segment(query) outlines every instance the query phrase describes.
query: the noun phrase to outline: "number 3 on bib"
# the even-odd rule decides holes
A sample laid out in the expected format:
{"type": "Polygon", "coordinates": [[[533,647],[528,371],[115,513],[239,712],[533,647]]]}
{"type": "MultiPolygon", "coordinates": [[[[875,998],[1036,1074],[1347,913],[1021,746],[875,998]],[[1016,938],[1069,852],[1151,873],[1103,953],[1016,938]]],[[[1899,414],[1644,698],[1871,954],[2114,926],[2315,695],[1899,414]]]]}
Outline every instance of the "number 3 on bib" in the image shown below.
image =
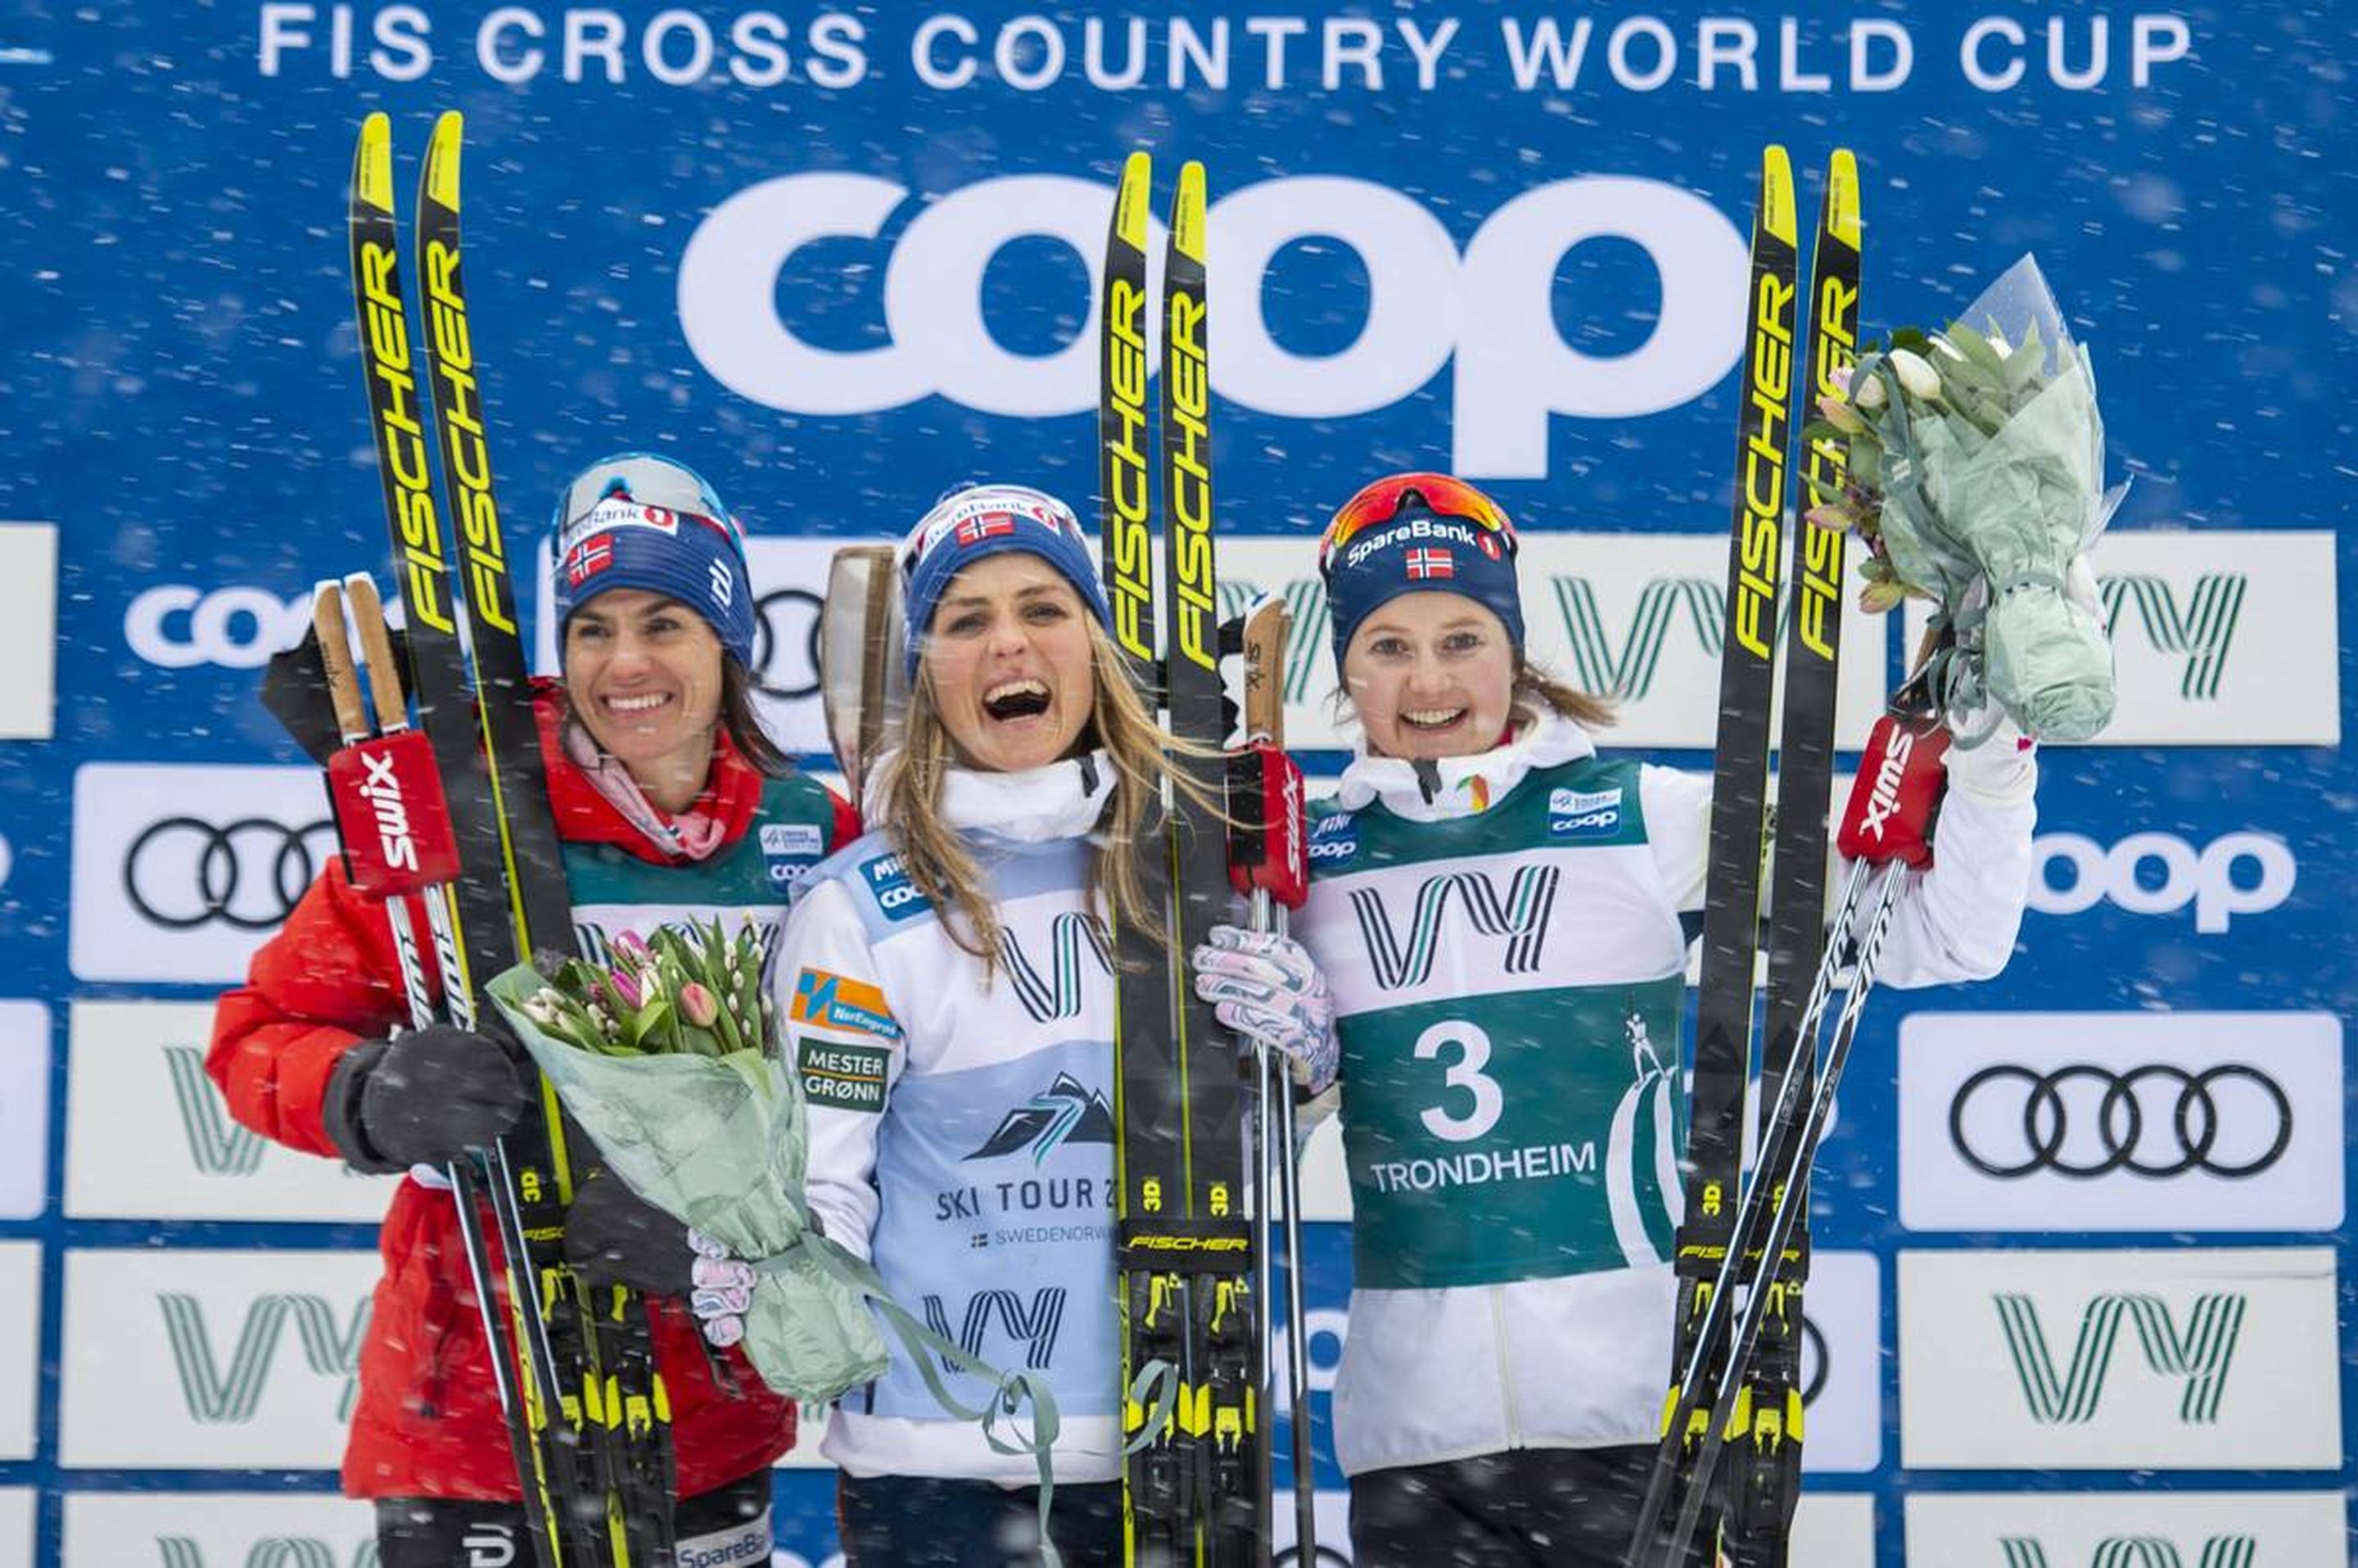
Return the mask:
{"type": "Polygon", "coordinates": [[[1444,1091],[1463,1091],[1472,1097],[1471,1109],[1460,1115],[1445,1104],[1431,1106],[1421,1113],[1421,1121],[1433,1136],[1458,1143],[1480,1139],[1497,1124],[1503,1111],[1503,1095],[1498,1082],[1482,1071],[1491,1057],[1492,1046],[1488,1033],[1468,1020],[1445,1020],[1427,1027],[1415,1042],[1413,1054],[1421,1060],[1440,1060],[1444,1052],[1455,1048],[1456,1058],[1446,1065],[1443,1082],[1444,1091]]]}

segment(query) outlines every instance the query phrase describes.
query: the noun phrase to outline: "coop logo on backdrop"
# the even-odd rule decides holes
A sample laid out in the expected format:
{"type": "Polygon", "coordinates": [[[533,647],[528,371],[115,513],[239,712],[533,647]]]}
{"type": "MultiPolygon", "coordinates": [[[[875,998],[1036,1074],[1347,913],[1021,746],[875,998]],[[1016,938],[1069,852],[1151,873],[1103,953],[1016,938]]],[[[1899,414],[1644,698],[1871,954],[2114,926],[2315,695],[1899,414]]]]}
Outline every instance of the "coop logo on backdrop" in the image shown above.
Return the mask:
{"type": "Polygon", "coordinates": [[[68,1466],[145,1468],[311,1468],[337,1451],[355,1397],[359,1350],[367,1328],[377,1261],[373,1252],[175,1250],[69,1250],[66,1259],[60,1458],[68,1466]],[[143,1412],[137,1422],[121,1419],[130,1408],[143,1412]]]}
{"type": "Polygon", "coordinates": [[[2110,1230],[2335,1231],[2343,1220],[2343,1084],[2342,1022],[2329,1012],[2136,1012],[1910,1014],[1899,1025],[1899,1139],[1902,1222],[1911,1228],[1994,1231],[2110,1230]]]}
{"type": "Polygon", "coordinates": [[[298,768],[93,763],[76,770],[69,961],[81,979],[225,983],[242,979],[251,952],[278,927],[338,849],[317,773],[298,768]]]}
{"type": "Polygon", "coordinates": [[[1906,1559],[1910,1568],[2290,1568],[2342,1562],[2343,1500],[2338,1492],[2178,1492],[2147,1488],[2134,1492],[1976,1494],[1916,1492],[1905,1500],[1906,1559]]]}
{"type": "Polygon", "coordinates": [[[2236,919],[2266,914],[2285,903],[2298,881],[2298,862],[2287,841],[2273,834],[2244,829],[2200,841],[2164,832],[2139,832],[2108,843],[2074,832],[2042,833],[2033,840],[2034,874],[2028,904],[2031,910],[2052,915],[2077,915],[2104,902],[2133,914],[2172,918],[2204,935],[2226,933],[2236,919]]]}
{"type": "Polygon", "coordinates": [[[1902,1253],[1900,1260],[1902,1462],[1909,1466],[1973,1468],[2332,1468],[2340,1464],[2339,1351],[2334,1252],[2329,1248],[2289,1249],[1902,1253]]]}
{"type": "Polygon", "coordinates": [[[311,622],[311,594],[308,591],[287,597],[254,585],[234,585],[208,589],[182,582],[147,588],[130,600],[122,625],[125,643],[141,660],[161,668],[185,668],[210,665],[233,669],[254,669],[265,665],[274,653],[298,643],[311,622]]]}
{"type": "Polygon", "coordinates": [[[370,1222],[382,1217],[395,1177],[360,1175],[341,1162],[280,1147],[236,1122],[203,1067],[213,1009],[207,1003],[81,1000],[70,1006],[64,1207],[76,1218],[370,1222]],[[124,1147],[142,1151],[138,1161],[121,1158],[124,1147]]]}
{"type": "MultiPolygon", "coordinates": [[[[1265,413],[1301,418],[1337,417],[1380,409],[1410,396],[1450,367],[1454,471],[1475,478],[1545,477],[1552,416],[1619,419],[1676,406],[1706,392],[1736,360],[1742,322],[1724,306],[1743,289],[1747,243],[1725,216],[1697,194],[1655,179],[1595,175],[1545,183],[1511,197],[1487,216],[1463,247],[1423,202],[1387,186],[1350,178],[1303,176],[1260,180],[1223,196],[1209,212],[1214,290],[1238,307],[1223,314],[1214,380],[1222,395],[1265,413]],[[1660,301],[1651,336],[1626,353],[1593,356],[1568,344],[1553,319],[1554,277],[1568,249],[1602,237],[1632,243],[1650,257],[1660,301]],[[1355,253],[1368,282],[1365,322],[1348,348],[1305,356],[1281,347],[1264,314],[1263,274],[1281,249],[1313,237],[1355,253]]],[[[772,178],[721,201],[692,234],[679,264],[679,306],[686,340],[708,373],[744,397],[790,413],[860,416],[940,395],[985,413],[1034,418],[1073,415],[1096,405],[1098,345],[1087,332],[1053,354],[1015,353],[999,343],[983,316],[981,277],[1005,246],[1037,235],[1062,241],[1094,268],[1113,195],[1102,183],[1045,174],[988,178],[926,201],[904,227],[894,222],[913,194],[892,180],[850,172],[813,172],[772,178]],[[832,241],[871,241],[898,226],[882,267],[886,343],[850,351],[818,347],[779,312],[778,274],[804,247],[832,241]]]]}

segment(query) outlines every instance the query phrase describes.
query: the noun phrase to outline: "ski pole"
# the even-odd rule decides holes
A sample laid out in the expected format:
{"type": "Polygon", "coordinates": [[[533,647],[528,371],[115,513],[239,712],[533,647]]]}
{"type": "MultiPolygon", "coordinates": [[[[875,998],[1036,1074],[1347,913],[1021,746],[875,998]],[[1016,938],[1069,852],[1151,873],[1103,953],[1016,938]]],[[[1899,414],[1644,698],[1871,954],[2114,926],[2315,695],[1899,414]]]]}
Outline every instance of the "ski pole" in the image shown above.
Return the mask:
{"type": "Polygon", "coordinates": [[[1845,810],[1840,847],[1854,862],[1796,1032],[1813,1059],[1846,937],[1854,938],[1858,961],[1826,1066],[1819,1076],[1809,1124],[1799,1124],[1804,1074],[1789,1072],[1780,1089],[1753,1176],[1739,1197],[1731,1243],[1707,1292],[1703,1321],[1681,1376],[1631,1540],[1631,1562],[1679,1564],[1705,1509],[1715,1464],[1728,1435],[1722,1411],[1729,1390],[1737,1387],[1774,1292],[1757,1289],[1746,1305],[1740,1354],[1731,1346],[1739,1280],[1756,1261],[1764,1268],[1788,1246],[1806,1195],[1806,1173],[1833,1108],[1833,1089],[1868,995],[1906,869],[1930,865],[1931,827],[1944,778],[1939,762],[1948,740],[1930,714],[1915,709],[1919,682],[1910,682],[1872,733],[1845,810]],[[1863,934],[1855,923],[1871,869],[1881,868],[1863,934]],[[1684,1487],[1671,1539],[1656,1537],[1673,1492],[1684,1487]],[[1763,1245],[1774,1220],[1777,1240],[1763,1245]]]}
{"type": "MultiPolygon", "coordinates": [[[[447,1010],[461,1028],[471,1027],[471,1007],[452,962],[455,947],[447,938],[447,881],[459,863],[429,746],[410,728],[375,584],[366,574],[352,574],[341,584],[327,579],[314,587],[313,620],[342,748],[330,762],[329,781],[349,875],[356,888],[381,899],[401,975],[412,1028],[421,1030],[437,1021],[412,922],[423,914],[434,936],[447,1010]],[[365,708],[345,622],[348,603],[365,651],[374,716],[365,708]],[[388,799],[400,812],[398,836],[376,806],[388,799]],[[404,837],[409,845],[386,852],[404,837]]],[[[491,1261],[478,1206],[479,1191],[470,1159],[461,1154],[443,1167],[452,1192],[465,1260],[481,1315],[498,1404],[518,1464],[528,1466],[532,1447],[526,1414],[501,1330],[491,1261]]],[[[557,1562],[551,1519],[527,1508],[527,1530],[537,1562],[554,1568],[557,1562]]]]}

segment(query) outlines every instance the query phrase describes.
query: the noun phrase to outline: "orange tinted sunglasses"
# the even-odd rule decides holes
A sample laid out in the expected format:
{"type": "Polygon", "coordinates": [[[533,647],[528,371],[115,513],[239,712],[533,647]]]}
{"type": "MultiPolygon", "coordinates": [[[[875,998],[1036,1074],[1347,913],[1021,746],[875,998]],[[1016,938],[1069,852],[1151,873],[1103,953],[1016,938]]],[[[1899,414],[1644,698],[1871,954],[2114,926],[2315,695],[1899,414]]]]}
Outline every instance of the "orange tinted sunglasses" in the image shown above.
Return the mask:
{"type": "Polygon", "coordinates": [[[1451,476],[1428,472],[1410,472],[1385,477],[1366,486],[1338,508],[1321,540],[1320,562],[1323,572],[1336,552],[1366,528],[1391,522],[1409,497],[1415,496],[1435,515],[1466,521],[1502,535],[1510,556],[1516,549],[1515,529],[1504,511],[1478,489],[1451,476]]]}

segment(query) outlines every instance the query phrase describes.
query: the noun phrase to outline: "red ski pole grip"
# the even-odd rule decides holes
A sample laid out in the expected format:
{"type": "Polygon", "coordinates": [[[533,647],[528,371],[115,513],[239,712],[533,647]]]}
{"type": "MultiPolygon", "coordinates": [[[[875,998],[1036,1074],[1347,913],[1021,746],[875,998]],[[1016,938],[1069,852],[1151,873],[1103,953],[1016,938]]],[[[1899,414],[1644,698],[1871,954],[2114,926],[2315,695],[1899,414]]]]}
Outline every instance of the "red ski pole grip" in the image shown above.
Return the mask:
{"type": "Polygon", "coordinates": [[[1261,741],[1229,754],[1228,805],[1233,825],[1230,833],[1230,881],[1239,893],[1265,891],[1283,908],[1300,908],[1308,892],[1307,848],[1303,824],[1303,781],[1298,766],[1283,750],[1261,741]]]}
{"type": "Polygon", "coordinates": [[[329,795],[352,886],[383,899],[412,892],[457,878],[459,859],[448,806],[431,745],[423,732],[408,730],[350,744],[331,757],[327,771],[329,795]]]}
{"type": "Polygon", "coordinates": [[[1871,734],[1845,806],[1837,841],[1841,853],[1851,860],[1880,864],[1897,861],[1920,869],[1931,863],[1933,825],[1947,782],[1942,760],[1951,741],[1948,732],[1931,718],[1898,718],[1887,714],[1878,720],[1871,734]]]}

